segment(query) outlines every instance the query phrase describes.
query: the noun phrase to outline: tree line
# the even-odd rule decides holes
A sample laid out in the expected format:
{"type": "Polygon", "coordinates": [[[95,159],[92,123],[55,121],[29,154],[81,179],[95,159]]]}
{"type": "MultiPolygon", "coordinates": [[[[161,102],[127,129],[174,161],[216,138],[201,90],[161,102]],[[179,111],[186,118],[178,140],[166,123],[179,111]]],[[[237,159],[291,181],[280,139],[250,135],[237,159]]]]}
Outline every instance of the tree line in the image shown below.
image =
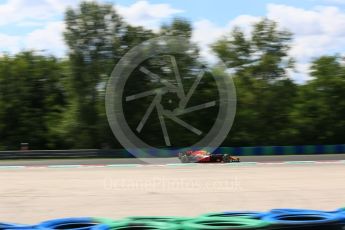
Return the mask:
{"type": "MultiPolygon", "coordinates": [[[[193,30],[189,20],[179,18],[161,26],[158,32],[125,23],[112,5],[93,2],[82,2],[76,9],[70,8],[66,10],[65,17],[66,28],[64,37],[68,50],[68,57],[62,58],[40,54],[34,51],[24,51],[13,55],[3,54],[0,58],[0,150],[18,149],[21,142],[28,142],[31,149],[104,148],[121,148],[110,129],[104,105],[106,84],[115,65],[130,49],[148,39],[163,35],[183,36],[189,40],[189,49],[175,59],[188,89],[196,76],[195,69],[207,66],[213,71],[217,71],[216,64],[212,66],[200,58],[199,47],[190,40],[193,30]]],[[[229,70],[223,73],[222,77],[232,77],[236,87],[237,97],[237,111],[232,128],[222,146],[325,144],[344,143],[345,111],[345,71],[344,58],[338,55],[315,57],[311,64],[310,74],[312,79],[303,84],[297,84],[289,78],[288,72],[294,70],[294,59],[288,55],[294,35],[288,31],[280,29],[274,21],[264,18],[253,26],[249,35],[238,26],[211,45],[213,53],[226,64],[229,70]]],[[[135,70],[126,84],[125,94],[131,94],[146,91],[157,86],[157,82],[144,76],[139,70],[135,70]]],[[[152,145],[164,147],[164,142],[159,119],[150,116],[145,132],[137,133],[141,138],[152,145]]],[[[167,128],[173,140],[172,146],[187,146],[196,141],[198,136],[173,123],[167,121],[167,128]]],[[[206,133],[216,118],[217,107],[182,117],[206,133]]],[[[153,98],[149,97],[123,108],[124,112],[130,115],[127,119],[129,126],[134,130],[153,98]]],[[[200,87],[191,103],[200,104],[204,99],[218,98],[214,80],[211,76],[206,75],[200,83],[200,87]]],[[[166,67],[170,61],[165,58],[154,58],[144,63],[151,71],[168,79],[173,74],[172,67],[166,67]]],[[[174,93],[167,93],[163,101],[163,106],[176,108],[178,99],[174,93]]]]}

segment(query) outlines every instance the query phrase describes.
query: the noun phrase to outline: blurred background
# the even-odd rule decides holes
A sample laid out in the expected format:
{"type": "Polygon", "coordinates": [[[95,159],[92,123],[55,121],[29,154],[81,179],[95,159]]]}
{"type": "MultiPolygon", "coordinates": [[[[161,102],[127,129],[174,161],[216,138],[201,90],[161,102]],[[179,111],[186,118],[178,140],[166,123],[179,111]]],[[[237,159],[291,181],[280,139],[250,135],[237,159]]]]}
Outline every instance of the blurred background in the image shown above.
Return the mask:
{"type": "MultiPolygon", "coordinates": [[[[229,68],[220,76],[234,78],[237,94],[237,110],[233,126],[222,146],[298,145],[317,144],[344,144],[345,109],[345,0],[268,1],[255,1],[244,0],[240,2],[222,1],[171,0],[163,1],[150,0],[146,1],[119,0],[115,1],[0,0],[0,150],[15,150],[20,148],[20,143],[29,143],[30,149],[121,148],[109,127],[105,112],[105,91],[107,82],[114,67],[124,54],[137,45],[148,39],[163,35],[185,36],[189,41],[191,49],[177,59],[179,68],[189,87],[188,80],[196,77],[195,66],[207,67],[211,72],[216,70],[217,63],[222,60],[229,68]]],[[[143,73],[137,70],[127,82],[125,94],[130,96],[134,92],[142,92],[155,87],[156,82],[146,79],[143,73]]],[[[149,128],[140,133],[140,137],[152,145],[161,147],[164,143],[158,119],[153,118],[147,123],[149,128]]],[[[172,146],[188,146],[197,139],[194,134],[168,122],[167,127],[174,140],[172,146]]],[[[187,118],[206,134],[217,115],[217,106],[187,118]]],[[[125,107],[129,125],[135,129],[151,100],[150,98],[125,107]]],[[[197,95],[191,103],[200,103],[204,99],[211,100],[217,97],[217,89],[212,78],[206,76],[202,81],[197,95]]],[[[150,69],[157,74],[171,74],[171,67],[164,67],[159,61],[151,60],[150,69]]],[[[171,94],[169,102],[176,100],[171,94]]]]}

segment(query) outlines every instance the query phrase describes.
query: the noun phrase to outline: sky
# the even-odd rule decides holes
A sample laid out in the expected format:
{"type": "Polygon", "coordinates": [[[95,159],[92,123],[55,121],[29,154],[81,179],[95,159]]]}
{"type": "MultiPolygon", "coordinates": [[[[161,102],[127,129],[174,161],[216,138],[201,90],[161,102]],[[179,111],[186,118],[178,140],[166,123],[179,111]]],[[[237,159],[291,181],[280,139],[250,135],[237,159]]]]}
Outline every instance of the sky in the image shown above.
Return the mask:
{"type": "MultiPolygon", "coordinates": [[[[154,30],[158,30],[161,24],[171,21],[174,17],[182,17],[188,19],[194,27],[192,39],[201,46],[201,55],[211,62],[215,60],[215,56],[208,46],[224,35],[230,32],[234,26],[240,26],[248,33],[252,24],[264,17],[277,21],[280,27],[290,30],[294,35],[290,55],[296,59],[296,71],[288,73],[297,83],[302,83],[310,79],[309,73],[310,61],[322,55],[331,55],[336,54],[345,55],[345,0],[243,0],[239,1],[221,0],[106,0],[98,0],[98,2],[111,2],[121,16],[129,23],[142,26],[154,30]]],[[[76,0],[0,0],[0,53],[14,54],[23,50],[34,50],[62,57],[66,56],[66,48],[62,35],[65,27],[63,17],[66,7],[76,7],[80,1],[76,0]]]]}

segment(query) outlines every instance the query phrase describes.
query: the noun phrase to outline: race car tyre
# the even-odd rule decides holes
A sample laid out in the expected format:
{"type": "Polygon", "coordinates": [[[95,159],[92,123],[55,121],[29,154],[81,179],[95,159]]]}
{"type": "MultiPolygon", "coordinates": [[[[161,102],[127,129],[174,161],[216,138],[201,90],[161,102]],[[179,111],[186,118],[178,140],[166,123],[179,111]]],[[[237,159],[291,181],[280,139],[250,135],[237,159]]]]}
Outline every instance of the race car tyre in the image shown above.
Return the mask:
{"type": "Polygon", "coordinates": [[[233,160],[231,158],[228,154],[224,154],[223,157],[223,162],[225,163],[229,163],[233,160]]]}
{"type": "Polygon", "coordinates": [[[189,158],[185,155],[181,157],[181,162],[184,163],[189,163],[189,158]]]}
{"type": "Polygon", "coordinates": [[[181,161],[181,159],[184,154],[182,153],[178,153],[178,157],[181,161]]]}

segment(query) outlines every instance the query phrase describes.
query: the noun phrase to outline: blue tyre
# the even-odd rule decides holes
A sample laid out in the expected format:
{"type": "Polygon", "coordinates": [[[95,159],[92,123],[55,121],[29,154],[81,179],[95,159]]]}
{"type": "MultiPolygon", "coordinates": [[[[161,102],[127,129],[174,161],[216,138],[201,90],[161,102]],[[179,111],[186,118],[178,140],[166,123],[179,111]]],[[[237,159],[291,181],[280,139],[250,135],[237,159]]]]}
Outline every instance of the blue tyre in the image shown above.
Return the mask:
{"type": "Polygon", "coordinates": [[[54,229],[68,229],[85,230],[89,230],[93,228],[95,226],[101,224],[92,218],[86,217],[79,217],[77,218],[68,218],[56,219],[45,221],[39,224],[39,226],[43,228],[54,229]]]}
{"type": "Polygon", "coordinates": [[[9,229],[7,230],[21,229],[25,230],[36,229],[43,229],[40,226],[36,225],[27,225],[11,223],[4,223],[0,222],[0,230],[4,230],[9,229]]]}
{"type": "Polygon", "coordinates": [[[270,212],[270,213],[275,214],[300,214],[298,213],[302,214],[305,213],[303,214],[312,213],[310,214],[315,213],[325,213],[324,211],[308,209],[293,209],[285,208],[287,209],[282,208],[280,209],[272,209],[270,212]]]}
{"type": "Polygon", "coordinates": [[[297,212],[293,213],[291,212],[289,213],[280,213],[267,215],[262,218],[263,221],[269,222],[274,229],[285,229],[308,230],[319,230],[323,229],[332,230],[339,230],[343,229],[344,225],[343,220],[343,216],[337,213],[315,212],[314,213],[308,212],[302,213],[304,212],[297,212]]]}
{"type": "Polygon", "coordinates": [[[237,211],[239,212],[233,211],[224,211],[226,212],[222,212],[208,213],[201,216],[199,217],[220,217],[224,218],[229,217],[247,217],[255,219],[259,219],[268,214],[269,213],[264,212],[248,211],[237,211]]]}

